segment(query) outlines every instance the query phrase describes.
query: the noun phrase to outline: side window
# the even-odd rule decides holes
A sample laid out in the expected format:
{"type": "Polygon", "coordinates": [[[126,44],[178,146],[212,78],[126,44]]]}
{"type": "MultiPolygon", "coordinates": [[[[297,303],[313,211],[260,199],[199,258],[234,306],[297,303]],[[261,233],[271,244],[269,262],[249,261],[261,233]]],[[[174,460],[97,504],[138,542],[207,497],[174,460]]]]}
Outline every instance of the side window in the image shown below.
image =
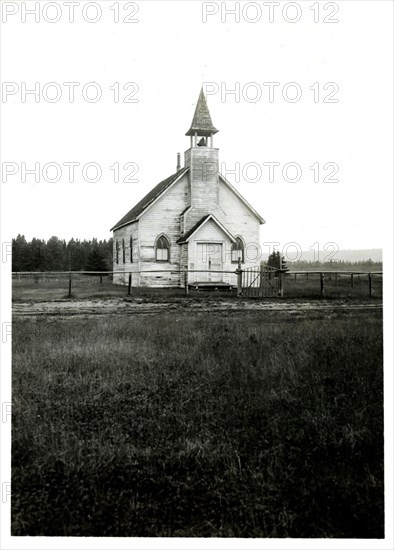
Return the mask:
{"type": "Polygon", "coordinates": [[[122,256],[123,262],[124,264],[126,260],[125,247],[125,242],[123,238],[122,243],[122,256]]]}
{"type": "Polygon", "coordinates": [[[243,263],[244,261],[244,245],[242,239],[239,237],[237,237],[235,243],[232,244],[231,253],[231,259],[232,263],[238,263],[239,258],[243,263]]]}
{"type": "Polygon", "coordinates": [[[117,240],[116,243],[116,263],[119,263],[119,244],[117,240]]]}
{"type": "Polygon", "coordinates": [[[131,236],[130,238],[130,261],[132,264],[133,260],[133,240],[131,236]]]}
{"type": "Polygon", "coordinates": [[[161,261],[166,262],[170,261],[170,245],[168,240],[165,236],[161,235],[156,241],[155,256],[156,261],[161,261]]]}

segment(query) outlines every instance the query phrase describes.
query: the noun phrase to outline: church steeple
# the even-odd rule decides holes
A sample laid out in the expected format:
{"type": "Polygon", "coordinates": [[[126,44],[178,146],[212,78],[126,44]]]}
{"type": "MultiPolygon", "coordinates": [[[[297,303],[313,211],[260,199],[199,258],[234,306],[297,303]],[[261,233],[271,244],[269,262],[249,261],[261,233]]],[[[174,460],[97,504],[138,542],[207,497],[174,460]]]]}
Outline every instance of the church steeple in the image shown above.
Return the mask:
{"type": "Polygon", "coordinates": [[[219,194],[219,149],[213,147],[213,137],[218,131],[213,125],[203,90],[201,88],[190,130],[185,134],[191,138],[190,148],[185,153],[185,168],[188,168],[188,174],[190,194],[190,209],[187,214],[189,229],[205,215],[209,213],[215,213],[218,208],[219,194]]]}
{"type": "Polygon", "coordinates": [[[218,131],[213,125],[204,93],[202,88],[201,88],[191,126],[187,133],[185,135],[191,137],[191,147],[202,146],[206,146],[209,139],[204,139],[209,137],[211,142],[209,147],[213,147],[213,135],[217,133],[218,131]],[[203,138],[197,141],[198,137],[203,138]]]}

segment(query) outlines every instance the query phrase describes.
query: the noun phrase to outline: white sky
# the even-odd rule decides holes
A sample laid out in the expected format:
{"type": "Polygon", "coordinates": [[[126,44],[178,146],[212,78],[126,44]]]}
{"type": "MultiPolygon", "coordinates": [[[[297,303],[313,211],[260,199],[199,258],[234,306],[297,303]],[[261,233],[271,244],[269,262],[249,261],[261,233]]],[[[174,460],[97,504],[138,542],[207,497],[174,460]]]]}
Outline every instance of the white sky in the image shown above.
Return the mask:
{"type": "MultiPolygon", "coordinates": [[[[67,10],[61,1],[62,19],[56,23],[36,22],[31,15],[22,24],[20,11],[3,24],[2,81],[18,83],[19,91],[2,104],[3,132],[2,162],[17,162],[19,172],[2,184],[3,241],[22,233],[27,237],[110,238],[110,228],[152,187],[175,171],[177,151],[184,152],[190,145],[186,136],[202,82],[216,82],[220,90],[233,88],[238,81],[242,93],[238,103],[232,94],[222,100],[220,92],[207,97],[213,122],[220,131],[214,138],[225,170],[234,168],[234,164],[258,163],[262,168],[261,180],[254,183],[228,173],[228,178],[266,220],[261,233],[262,241],[297,242],[304,250],[318,242],[321,248],[327,242],[337,242],[339,249],[382,247],[391,226],[392,183],[392,2],[339,1],[338,23],[313,23],[312,1],[297,2],[303,12],[299,22],[285,22],[280,4],[273,23],[268,22],[268,8],[262,5],[262,19],[255,24],[229,16],[222,24],[219,12],[203,24],[201,2],[139,2],[138,24],[114,23],[113,2],[99,2],[103,15],[97,23],[84,22],[80,7],[75,10],[75,23],[69,23],[67,10]],[[35,183],[31,175],[24,184],[19,181],[23,161],[30,169],[34,163],[54,162],[64,167],[62,181],[35,183]],[[42,99],[36,104],[32,94],[22,103],[22,81],[31,89],[37,81],[42,89],[47,82],[59,83],[64,96],[55,104],[42,99]],[[77,167],[75,183],[69,183],[64,162],[99,162],[103,171],[100,183],[86,183],[77,167]],[[131,162],[139,164],[138,183],[114,183],[110,165],[131,162]],[[317,162],[324,177],[323,164],[334,161],[339,167],[338,183],[314,183],[310,166],[317,162]],[[117,81],[121,89],[126,82],[138,83],[137,103],[113,102],[114,92],[108,89],[117,81]],[[324,83],[335,82],[339,85],[338,103],[314,103],[310,86],[319,82],[322,98],[330,91],[321,90],[324,83]],[[86,83],[96,81],[103,91],[102,99],[94,104],[83,100],[80,90],[86,83]],[[303,170],[300,182],[284,182],[280,171],[287,162],[297,162],[303,170]],[[302,89],[302,99],[294,104],[283,100],[281,92],[284,84],[296,81],[302,89]],[[250,82],[257,83],[263,94],[257,103],[245,101],[242,89],[252,97],[255,88],[244,88],[250,82]],[[268,170],[262,163],[274,161],[282,163],[273,183],[268,183],[268,170]],[[64,82],[79,82],[74,103],[69,103],[64,82]],[[268,89],[263,82],[279,82],[273,103],[268,102],[268,89]]],[[[326,17],[332,9],[323,10],[320,2],[320,18],[326,17]]],[[[254,19],[256,13],[250,8],[245,18],[254,19]]],[[[131,12],[120,4],[121,17],[131,12]]],[[[245,177],[254,177],[252,169],[245,177]]]]}

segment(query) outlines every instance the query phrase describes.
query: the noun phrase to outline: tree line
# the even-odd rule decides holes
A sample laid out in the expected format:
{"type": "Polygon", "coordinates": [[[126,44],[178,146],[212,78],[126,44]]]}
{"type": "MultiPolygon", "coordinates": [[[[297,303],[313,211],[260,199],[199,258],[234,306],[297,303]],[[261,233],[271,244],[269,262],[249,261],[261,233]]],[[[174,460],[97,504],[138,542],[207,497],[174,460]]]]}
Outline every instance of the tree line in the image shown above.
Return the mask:
{"type": "Polygon", "coordinates": [[[356,261],[339,260],[322,262],[320,261],[305,261],[301,260],[297,261],[288,261],[287,264],[291,270],[297,271],[298,270],[316,270],[325,269],[329,271],[347,271],[345,270],[354,271],[383,271],[383,266],[382,262],[374,261],[371,259],[366,260],[356,261]]]}
{"type": "MultiPolygon", "coordinates": [[[[12,242],[12,272],[31,271],[113,271],[113,239],[105,240],[84,240],[72,239],[68,241],[52,236],[48,241],[34,238],[30,241],[26,240],[25,236],[19,234],[12,242]]],[[[382,262],[375,262],[370,259],[365,261],[354,262],[341,260],[336,262],[288,261],[277,251],[273,251],[266,264],[277,269],[308,270],[330,269],[334,271],[349,270],[361,270],[378,271],[382,270],[382,262]]]]}
{"type": "Polygon", "coordinates": [[[363,271],[383,271],[382,262],[376,262],[371,259],[355,262],[343,260],[332,261],[332,260],[323,262],[319,261],[312,261],[302,260],[294,261],[286,260],[284,256],[278,251],[273,251],[270,255],[266,263],[262,261],[263,265],[267,265],[276,269],[281,269],[285,271],[291,270],[296,271],[318,271],[323,269],[329,271],[344,271],[348,270],[363,271]]]}
{"type": "Polygon", "coordinates": [[[68,241],[62,240],[55,236],[53,236],[48,240],[34,238],[30,241],[27,241],[24,235],[19,234],[16,238],[12,240],[12,271],[16,272],[27,271],[112,271],[113,242],[112,238],[108,240],[84,240],[72,239],[68,241]]]}

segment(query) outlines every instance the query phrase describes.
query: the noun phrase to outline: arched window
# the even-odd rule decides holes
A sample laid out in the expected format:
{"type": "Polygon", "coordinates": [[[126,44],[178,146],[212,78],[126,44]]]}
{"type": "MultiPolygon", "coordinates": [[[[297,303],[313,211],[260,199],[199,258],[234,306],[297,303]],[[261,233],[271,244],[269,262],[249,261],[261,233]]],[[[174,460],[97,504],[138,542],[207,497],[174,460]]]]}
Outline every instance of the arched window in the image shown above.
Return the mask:
{"type": "Polygon", "coordinates": [[[156,243],[155,252],[155,257],[156,261],[161,261],[166,262],[170,261],[170,245],[168,239],[163,235],[162,235],[157,239],[156,243]]]}
{"type": "Polygon", "coordinates": [[[122,243],[122,256],[123,262],[124,264],[126,260],[125,249],[125,242],[123,238],[122,243]]]}
{"type": "Polygon", "coordinates": [[[119,263],[119,244],[117,240],[116,243],[116,263],[119,263]]]}
{"type": "Polygon", "coordinates": [[[232,263],[238,263],[238,260],[241,260],[241,262],[244,262],[244,245],[242,239],[239,237],[237,237],[235,243],[232,244],[231,253],[231,259],[232,263]]]}
{"type": "Polygon", "coordinates": [[[133,240],[131,236],[130,238],[130,261],[132,264],[133,260],[133,240]]]}

